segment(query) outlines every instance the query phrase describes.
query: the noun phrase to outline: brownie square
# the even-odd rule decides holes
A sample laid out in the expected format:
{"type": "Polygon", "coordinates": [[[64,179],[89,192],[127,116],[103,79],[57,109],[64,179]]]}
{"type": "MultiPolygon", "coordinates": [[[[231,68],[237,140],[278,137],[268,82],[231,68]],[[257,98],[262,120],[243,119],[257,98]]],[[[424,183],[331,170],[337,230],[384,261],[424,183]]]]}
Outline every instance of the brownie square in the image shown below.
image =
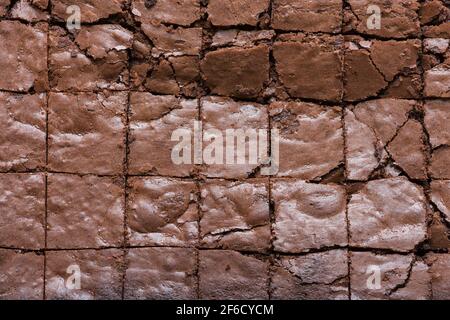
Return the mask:
{"type": "Polygon", "coordinates": [[[320,179],[320,178],[339,166],[344,160],[344,141],[340,107],[326,107],[310,103],[296,102],[274,102],[270,106],[271,127],[279,131],[279,151],[280,159],[278,176],[283,177],[293,177],[308,180],[320,179]]]}
{"type": "Polygon", "coordinates": [[[76,248],[96,248],[122,245],[124,236],[124,194],[122,181],[107,177],[83,176],[56,174],[50,174],[48,178],[48,231],[47,235],[48,247],[69,249],[76,248]]]}
{"type": "Polygon", "coordinates": [[[196,244],[198,239],[198,219],[197,196],[197,188],[195,182],[182,181],[174,179],[154,177],[142,178],[144,177],[135,177],[128,180],[130,190],[129,191],[127,210],[127,220],[130,244],[134,246],[146,245],[169,246],[187,246],[196,244]]]}
{"type": "Polygon", "coordinates": [[[122,283],[124,263],[123,258],[123,250],[109,249],[107,250],[91,250],[51,251],[46,253],[46,298],[52,300],[114,300],[120,300],[122,293],[122,283]],[[79,282],[80,288],[76,288],[76,277],[79,276],[79,282]]]}
{"type": "Polygon", "coordinates": [[[202,245],[206,247],[236,250],[240,251],[265,252],[270,248],[271,231],[270,226],[270,216],[268,188],[268,180],[252,180],[244,182],[209,181],[201,185],[201,216],[200,225],[202,241],[202,245]]]}
{"type": "Polygon", "coordinates": [[[103,19],[107,19],[109,17],[114,15],[123,14],[123,9],[128,0],[110,0],[106,1],[102,0],[52,0],[51,5],[51,11],[52,17],[65,22],[71,14],[66,11],[69,6],[75,5],[79,7],[81,14],[80,18],[82,23],[93,23],[103,19]]]}
{"type": "Polygon", "coordinates": [[[0,278],[0,299],[5,300],[39,300],[43,299],[44,271],[44,256],[33,253],[23,253],[18,251],[10,250],[0,249],[0,274],[2,275],[0,278]]]}
{"type": "Polygon", "coordinates": [[[280,41],[275,42],[273,49],[273,53],[275,60],[276,70],[280,80],[292,98],[301,98],[332,101],[340,101],[342,97],[342,65],[343,61],[342,52],[343,39],[339,36],[311,36],[300,34],[289,34],[278,37],[280,41]]]}
{"type": "Polygon", "coordinates": [[[201,100],[201,115],[204,139],[203,146],[203,164],[201,172],[208,177],[215,178],[245,178],[258,173],[261,166],[267,158],[268,150],[268,138],[269,123],[267,107],[259,104],[246,102],[236,102],[229,98],[213,97],[206,97],[201,100]],[[234,135],[226,133],[230,129],[234,129],[234,135]],[[260,135],[261,129],[266,135],[260,135]],[[245,154],[240,154],[243,150],[245,154]]]}
{"type": "Polygon", "coordinates": [[[366,181],[378,170],[393,162],[413,179],[422,180],[427,180],[425,137],[422,126],[419,122],[413,119],[408,119],[409,115],[419,111],[419,107],[416,101],[396,99],[377,99],[347,107],[345,111],[346,140],[347,144],[346,153],[346,160],[347,178],[351,180],[366,181]]]}
{"type": "Polygon", "coordinates": [[[163,24],[171,24],[185,26],[189,26],[200,19],[200,0],[162,0],[156,1],[132,0],[132,5],[131,12],[138,21],[145,22],[155,22],[163,24]]]}
{"type": "Polygon", "coordinates": [[[103,174],[121,174],[123,170],[123,163],[125,155],[125,114],[128,98],[126,93],[79,93],[75,94],[67,93],[51,93],[49,97],[49,168],[58,172],[103,174]]]}
{"type": "Polygon", "coordinates": [[[133,34],[119,25],[102,24],[100,25],[84,26],[75,36],[73,40],[69,33],[60,27],[55,26],[50,29],[49,70],[50,84],[54,91],[92,91],[105,89],[116,90],[125,90],[128,86],[128,58],[127,49],[131,48],[133,34]]]}
{"type": "Polygon", "coordinates": [[[271,284],[272,295],[272,299],[289,300],[347,300],[349,296],[348,287],[348,262],[346,250],[333,250],[319,253],[312,253],[305,256],[282,256],[277,259],[274,266],[271,284]]]}
{"type": "Polygon", "coordinates": [[[142,248],[140,249],[130,249],[127,256],[128,267],[126,271],[125,284],[125,299],[132,300],[176,300],[197,299],[197,283],[196,278],[197,270],[195,250],[182,248],[142,248]]]}
{"type": "Polygon", "coordinates": [[[428,265],[422,261],[418,260],[412,255],[385,254],[385,255],[368,252],[350,252],[351,270],[350,269],[351,292],[351,300],[426,300],[430,299],[430,281],[431,276],[428,272],[428,265]]]}
{"type": "Polygon", "coordinates": [[[45,218],[45,176],[42,174],[0,174],[0,247],[8,247],[28,249],[40,249],[45,247],[45,236],[44,232],[45,218]]]}
{"type": "MultiPolygon", "coordinates": [[[[48,21],[49,17],[49,13],[46,11],[48,4],[48,0],[47,3],[44,3],[43,0],[20,0],[10,4],[10,15],[12,18],[19,19],[23,21],[31,22],[33,23],[41,21],[48,21]]],[[[0,0],[0,7],[2,6],[0,0]]],[[[10,1],[6,1],[9,3],[10,1]]]]}
{"type": "Polygon", "coordinates": [[[387,249],[407,252],[412,250],[426,238],[427,224],[426,225],[427,210],[426,201],[423,190],[404,177],[370,181],[366,184],[356,193],[351,196],[348,206],[348,216],[350,227],[350,245],[355,247],[366,248],[387,249]]]}
{"type": "Polygon", "coordinates": [[[272,10],[272,27],[276,29],[307,32],[321,32],[336,33],[340,32],[342,23],[342,0],[317,0],[313,1],[307,0],[274,0],[272,10]]]}
{"type": "Polygon", "coordinates": [[[273,227],[275,239],[274,240],[274,250],[286,253],[298,253],[310,251],[312,249],[319,249],[324,247],[343,246],[347,245],[346,202],[346,193],[343,187],[335,185],[326,185],[307,183],[303,181],[295,180],[276,180],[273,185],[272,195],[275,207],[275,222],[273,227]]]}
{"type": "Polygon", "coordinates": [[[139,92],[132,92],[130,100],[131,109],[130,124],[130,137],[129,174],[150,174],[165,175],[175,177],[183,177],[190,176],[194,170],[193,157],[186,156],[191,160],[177,165],[172,158],[172,152],[176,146],[181,142],[177,140],[172,140],[172,136],[177,129],[185,129],[191,133],[191,139],[193,139],[194,122],[198,116],[198,104],[197,100],[193,100],[179,99],[173,96],[156,96],[149,93],[139,92]]]}
{"type": "Polygon", "coordinates": [[[233,0],[229,1],[215,0],[209,0],[207,10],[209,21],[215,26],[221,26],[221,27],[242,25],[257,26],[264,14],[268,14],[269,6],[269,0],[233,0]]]}
{"type": "Polygon", "coordinates": [[[433,300],[450,300],[450,283],[449,279],[450,254],[436,254],[432,253],[427,256],[427,262],[431,265],[430,270],[431,276],[431,284],[432,296],[433,300]]]}
{"type": "Polygon", "coordinates": [[[450,180],[439,180],[431,182],[431,200],[444,215],[447,222],[450,223],[450,180]]]}
{"type": "Polygon", "coordinates": [[[1,92],[0,97],[0,171],[27,171],[44,168],[46,160],[46,98],[45,94],[24,95],[1,92]]]}
{"type": "Polygon", "coordinates": [[[393,1],[385,0],[347,0],[344,13],[344,31],[349,32],[384,38],[391,38],[398,39],[412,37],[419,37],[420,33],[420,23],[418,13],[420,6],[419,0],[397,0],[393,1]],[[380,11],[381,17],[381,24],[380,28],[369,28],[373,19],[375,11],[371,10],[371,6],[376,6],[380,11]]]}
{"type": "Polygon", "coordinates": [[[427,38],[441,38],[450,39],[450,6],[447,0],[426,0],[422,1],[419,13],[422,27],[423,35],[427,38]]]}
{"type": "Polygon", "coordinates": [[[0,22],[0,70],[2,70],[2,76],[0,79],[0,90],[5,90],[27,92],[31,89],[41,92],[45,91],[48,87],[47,66],[47,39],[48,25],[45,23],[38,23],[32,26],[24,24],[18,21],[9,21],[5,20],[0,22]]]}
{"type": "Polygon", "coordinates": [[[200,257],[199,284],[200,299],[223,300],[232,300],[236,299],[245,300],[259,300],[268,299],[268,262],[252,256],[248,256],[234,251],[224,250],[208,250],[199,252],[200,257]]]}
{"type": "Polygon", "coordinates": [[[269,47],[266,45],[261,45],[250,48],[246,48],[234,47],[218,49],[207,53],[201,62],[201,68],[204,81],[213,94],[224,96],[229,96],[244,99],[257,98],[269,80],[269,47]]]}
{"type": "Polygon", "coordinates": [[[422,86],[422,81],[419,72],[419,54],[421,50],[421,44],[420,40],[411,40],[399,41],[391,40],[387,41],[371,40],[366,40],[360,37],[354,36],[347,36],[345,47],[344,85],[345,91],[344,99],[347,101],[357,101],[380,95],[384,97],[411,99],[419,99],[422,86]]]}
{"type": "Polygon", "coordinates": [[[425,114],[425,125],[427,129],[432,148],[432,155],[430,167],[430,173],[433,178],[442,179],[450,179],[450,169],[448,164],[450,159],[450,129],[448,123],[450,119],[450,101],[440,100],[434,100],[432,101],[427,101],[424,106],[425,114]]]}

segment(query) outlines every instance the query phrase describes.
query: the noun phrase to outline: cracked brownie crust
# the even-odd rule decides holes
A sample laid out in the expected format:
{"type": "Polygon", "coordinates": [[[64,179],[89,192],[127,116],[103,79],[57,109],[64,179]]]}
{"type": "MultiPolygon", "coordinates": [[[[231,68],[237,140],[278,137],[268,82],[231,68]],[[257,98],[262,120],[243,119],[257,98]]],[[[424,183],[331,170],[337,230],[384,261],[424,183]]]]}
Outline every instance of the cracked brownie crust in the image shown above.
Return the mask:
{"type": "Polygon", "coordinates": [[[450,2],[441,0],[0,0],[0,233],[0,299],[157,299],[389,300],[450,300],[450,2]],[[276,147],[279,151],[279,162],[273,174],[264,176],[264,163],[223,164],[238,145],[227,146],[226,130],[241,129],[233,141],[244,141],[246,159],[257,152],[258,160],[265,160],[276,147]],[[188,132],[190,145],[181,164],[173,160],[173,149],[180,144],[173,132],[188,132]],[[194,125],[205,135],[200,159],[195,147],[194,125]],[[252,145],[250,129],[264,133],[257,150],[252,145]],[[80,27],[70,25],[80,9],[80,27]],[[376,27],[378,9],[381,27],[376,27]]]}

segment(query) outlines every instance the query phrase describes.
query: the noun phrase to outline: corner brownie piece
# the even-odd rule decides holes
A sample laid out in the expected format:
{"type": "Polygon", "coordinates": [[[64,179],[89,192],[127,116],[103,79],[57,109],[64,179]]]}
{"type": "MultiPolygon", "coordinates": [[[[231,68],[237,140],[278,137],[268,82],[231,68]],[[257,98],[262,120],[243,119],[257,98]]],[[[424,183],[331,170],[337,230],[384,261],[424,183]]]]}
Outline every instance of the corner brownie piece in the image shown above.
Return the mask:
{"type": "Polygon", "coordinates": [[[33,253],[23,253],[18,251],[10,250],[0,249],[0,299],[5,300],[39,300],[43,299],[44,271],[44,256],[33,253]]]}
{"type": "Polygon", "coordinates": [[[432,148],[432,155],[430,167],[430,173],[433,178],[440,179],[450,179],[450,168],[448,164],[450,159],[450,129],[448,123],[450,119],[450,101],[442,100],[435,100],[431,101],[426,101],[424,106],[425,114],[425,125],[429,134],[430,141],[432,148]]]}
{"type": "Polygon", "coordinates": [[[348,206],[348,216],[350,227],[350,245],[355,247],[381,249],[388,249],[406,252],[412,250],[426,238],[427,225],[426,221],[427,215],[427,209],[425,196],[423,190],[403,177],[377,180],[368,182],[361,190],[351,196],[348,206]]]}
{"type": "Polygon", "coordinates": [[[32,26],[24,24],[18,21],[9,21],[5,20],[0,22],[0,70],[2,70],[2,76],[0,79],[0,90],[9,90],[13,91],[28,92],[31,88],[38,92],[43,92],[48,88],[47,65],[47,41],[48,25],[44,23],[38,23],[32,26]]]}
{"type": "Polygon", "coordinates": [[[272,11],[272,27],[276,29],[292,31],[315,32],[320,32],[337,33],[341,30],[342,20],[342,0],[317,0],[313,1],[307,0],[273,0],[272,11]]]}
{"type": "Polygon", "coordinates": [[[186,156],[190,159],[186,163],[176,164],[172,158],[172,152],[174,147],[178,145],[181,141],[172,141],[172,134],[178,129],[184,129],[190,132],[191,141],[193,141],[194,135],[194,121],[198,119],[198,100],[193,100],[179,99],[173,96],[157,96],[144,92],[132,92],[130,99],[131,112],[130,119],[130,137],[129,174],[153,174],[170,176],[175,177],[184,177],[189,176],[194,172],[193,157],[186,156]]]}
{"type": "Polygon", "coordinates": [[[112,249],[106,250],[92,250],[50,251],[46,253],[46,298],[52,300],[68,300],[72,299],[77,300],[121,300],[123,271],[124,263],[123,258],[124,254],[122,250],[112,249]],[[80,288],[74,287],[78,271],[80,272],[79,276],[80,288]]]}
{"type": "Polygon", "coordinates": [[[0,247],[8,247],[28,249],[41,249],[45,247],[45,237],[44,233],[45,217],[45,176],[42,174],[0,174],[0,247]]]}
{"type": "Polygon", "coordinates": [[[387,0],[347,0],[344,13],[344,31],[378,37],[399,39],[411,37],[419,38],[420,32],[420,23],[418,13],[420,6],[420,0],[397,0],[393,1],[387,0]],[[368,21],[372,19],[373,11],[369,10],[370,6],[376,6],[380,9],[381,19],[381,28],[368,29],[368,21]]]}
{"type": "Polygon", "coordinates": [[[268,299],[268,262],[252,256],[247,256],[234,251],[224,250],[208,250],[199,252],[200,257],[199,284],[200,299],[210,299],[214,300],[245,299],[243,300],[254,299],[259,300],[268,299]]]}
{"type": "Polygon", "coordinates": [[[313,253],[303,256],[282,256],[277,259],[273,268],[273,274],[271,284],[272,298],[286,300],[347,300],[349,296],[348,288],[348,259],[346,250],[333,250],[319,253],[313,253]]]}
{"type": "Polygon", "coordinates": [[[291,97],[331,101],[337,102],[341,100],[343,91],[342,84],[342,69],[343,57],[342,53],[343,39],[341,36],[315,36],[299,34],[287,34],[279,37],[275,43],[273,49],[273,53],[279,78],[291,97]]]}
{"type": "Polygon", "coordinates": [[[197,299],[197,281],[196,277],[197,271],[197,260],[195,250],[182,248],[141,248],[139,249],[130,249],[126,257],[128,266],[126,272],[124,298],[130,300],[187,300],[197,299]]]}
{"type": "Polygon", "coordinates": [[[384,254],[379,254],[368,252],[351,252],[350,256],[351,266],[350,274],[351,284],[351,300],[366,300],[370,299],[375,300],[428,300],[431,296],[430,291],[431,277],[428,266],[424,261],[418,260],[412,255],[384,254]]]}
{"type": "Polygon", "coordinates": [[[45,168],[46,159],[46,94],[25,95],[0,92],[0,171],[26,171],[45,168]]]}
{"type": "Polygon", "coordinates": [[[50,31],[50,55],[49,59],[50,85],[55,91],[91,91],[104,89],[117,90],[125,90],[128,86],[128,56],[127,49],[131,48],[133,34],[119,25],[107,24],[84,26],[75,36],[74,40],[66,30],[57,26],[53,26],[50,31]]]}
{"type": "Polygon", "coordinates": [[[270,226],[270,215],[268,189],[268,181],[259,179],[242,182],[214,181],[208,181],[201,185],[201,216],[200,225],[202,241],[203,246],[211,248],[219,248],[243,251],[264,252],[270,248],[271,231],[270,226]]]}
{"type": "Polygon", "coordinates": [[[274,250],[286,253],[298,253],[310,251],[312,249],[319,249],[324,247],[343,246],[347,245],[346,202],[346,193],[343,187],[335,185],[327,185],[307,183],[303,181],[295,180],[276,180],[273,186],[272,195],[275,206],[274,243],[274,250]]]}
{"type": "Polygon", "coordinates": [[[58,172],[104,174],[121,174],[123,170],[125,135],[125,114],[128,98],[126,93],[106,93],[51,93],[49,97],[49,168],[58,172]]]}
{"type": "Polygon", "coordinates": [[[154,177],[133,177],[128,180],[130,189],[129,192],[127,210],[127,220],[130,244],[134,246],[145,245],[172,246],[190,246],[196,244],[198,237],[198,227],[197,188],[195,182],[182,181],[174,179],[154,177]]]}
{"type": "Polygon", "coordinates": [[[344,160],[344,141],[341,117],[342,112],[340,107],[335,107],[321,106],[316,104],[299,102],[274,102],[269,106],[272,128],[279,130],[279,148],[280,160],[278,176],[283,177],[293,177],[308,180],[320,179],[320,178],[339,166],[344,160]]]}
{"type": "Polygon", "coordinates": [[[450,300],[450,273],[449,269],[450,263],[450,254],[439,254],[431,253],[426,256],[426,261],[431,265],[430,269],[431,279],[431,284],[432,296],[433,300],[450,300]]]}
{"type": "Polygon", "coordinates": [[[450,39],[450,6],[447,0],[426,0],[422,2],[421,7],[419,12],[422,26],[423,33],[426,38],[439,38],[450,39]]]}
{"type": "Polygon", "coordinates": [[[262,17],[264,13],[268,14],[270,0],[233,0],[229,1],[217,0],[209,0],[207,10],[209,21],[215,26],[235,26],[242,25],[257,26],[260,18],[262,17]]]}
{"type": "Polygon", "coordinates": [[[203,127],[204,140],[203,143],[203,151],[204,157],[201,172],[209,178],[246,178],[253,174],[257,174],[263,162],[267,157],[267,151],[262,148],[265,142],[268,150],[268,139],[269,123],[267,107],[260,104],[249,102],[238,102],[229,98],[215,97],[206,97],[201,100],[201,116],[203,127]],[[243,164],[239,159],[240,155],[241,146],[245,146],[245,160],[243,164]],[[227,129],[235,129],[233,138],[228,140],[227,129]],[[263,142],[259,136],[260,130],[265,131],[267,140],[263,142]],[[229,159],[229,152],[234,153],[234,159],[229,159]],[[220,131],[213,135],[211,130],[220,131]],[[257,152],[256,158],[253,152],[257,152]]]}
{"type": "Polygon", "coordinates": [[[68,249],[79,248],[96,248],[122,245],[124,236],[124,199],[123,182],[109,177],[84,176],[57,174],[50,174],[48,178],[48,231],[47,235],[48,247],[68,249]]]}

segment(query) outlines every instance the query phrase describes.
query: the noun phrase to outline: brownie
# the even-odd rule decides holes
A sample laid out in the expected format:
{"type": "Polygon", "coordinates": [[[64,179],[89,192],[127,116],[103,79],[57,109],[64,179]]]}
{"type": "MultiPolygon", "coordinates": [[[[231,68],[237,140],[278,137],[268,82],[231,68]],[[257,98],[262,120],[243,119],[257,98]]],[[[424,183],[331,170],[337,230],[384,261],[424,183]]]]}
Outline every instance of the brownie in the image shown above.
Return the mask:
{"type": "Polygon", "coordinates": [[[231,47],[241,47],[250,48],[255,45],[263,43],[268,44],[274,39],[276,35],[275,31],[271,30],[250,30],[228,29],[222,30],[218,29],[212,36],[212,41],[210,44],[210,48],[231,47]]]}
{"type": "Polygon", "coordinates": [[[164,24],[171,24],[183,26],[189,26],[196,21],[200,19],[200,0],[161,0],[157,1],[139,0],[132,0],[131,12],[134,16],[136,20],[147,23],[151,23],[154,22],[164,24]]]}
{"type": "Polygon", "coordinates": [[[201,213],[200,226],[202,241],[202,245],[209,248],[216,248],[255,252],[259,251],[264,252],[270,248],[271,232],[270,225],[270,214],[268,190],[269,188],[267,180],[254,180],[247,182],[239,182],[217,181],[208,181],[201,185],[201,213]]]}
{"type": "Polygon", "coordinates": [[[431,101],[427,101],[424,106],[425,114],[425,125],[428,132],[430,141],[432,148],[432,157],[430,167],[429,166],[431,177],[439,179],[450,179],[450,169],[448,165],[448,162],[450,158],[450,129],[448,125],[448,121],[450,118],[450,102],[445,100],[435,100],[431,101]]]}
{"type": "Polygon", "coordinates": [[[200,251],[199,256],[200,261],[199,270],[199,287],[200,299],[211,300],[235,300],[233,299],[247,300],[251,299],[260,300],[269,298],[267,289],[268,283],[268,262],[252,256],[244,255],[236,251],[224,250],[208,250],[206,251],[200,251]]]}
{"type": "Polygon", "coordinates": [[[49,18],[49,14],[46,10],[48,5],[48,1],[38,0],[39,1],[31,0],[17,0],[10,9],[10,13],[12,18],[14,18],[29,22],[47,21],[49,18]]]}
{"type": "Polygon", "coordinates": [[[182,181],[174,179],[161,178],[157,177],[133,177],[128,180],[129,188],[127,211],[127,220],[130,244],[134,246],[145,245],[170,246],[187,246],[196,244],[198,237],[198,225],[197,188],[195,182],[182,181]]]}
{"type": "Polygon", "coordinates": [[[427,209],[425,196],[422,189],[402,176],[397,178],[383,179],[371,181],[364,185],[361,190],[351,196],[348,206],[348,216],[350,228],[350,245],[355,247],[397,250],[403,252],[410,251],[426,239],[426,223],[427,209]]]}
{"type": "Polygon", "coordinates": [[[98,20],[106,19],[111,16],[123,13],[123,9],[128,0],[111,0],[107,1],[101,0],[51,0],[51,10],[52,16],[61,21],[66,21],[71,14],[67,12],[67,8],[74,5],[79,7],[81,13],[80,17],[82,23],[92,23],[100,21],[98,20]]]}
{"type": "Polygon", "coordinates": [[[91,250],[51,251],[46,253],[46,298],[52,300],[101,300],[106,299],[116,300],[121,299],[122,290],[123,264],[123,250],[109,249],[107,250],[91,250]],[[77,288],[77,276],[79,276],[79,282],[80,288],[77,288]]]}
{"type": "Polygon", "coordinates": [[[387,0],[347,0],[344,13],[344,32],[349,32],[384,38],[392,38],[397,39],[413,37],[419,37],[420,33],[420,24],[418,12],[420,7],[420,0],[397,0],[393,1],[387,0]],[[375,11],[369,10],[371,6],[376,6],[380,9],[381,19],[381,27],[369,29],[367,21],[370,21],[375,11]]]}
{"type": "Polygon", "coordinates": [[[81,248],[97,248],[122,245],[124,232],[123,228],[124,218],[124,197],[123,182],[117,179],[106,177],[69,175],[61,174],[50,174],[48,178],[48,228],[47,237],[48,247],[68,249],[81,248]]]}
{"type": "Polygon", "coordinates": [[[279,101],[271,104],[269,109],[272,129],[277,129],[279,132],[279,148],[280,160],[278,176],[283,177],[293,177],[308,180],[320,179],[320,178],[339,166],[344,160],[344,141],[341,117],[342,117],[341,107],[320,106],[316,104],[300,102],[283,102],[279,101]]]}
{"type": "Polygon", "coordinates": [[[45,176],[42,174],[12,174],[0,174],[0,247],[8,247],[28,249],[40,249],[45,247],[45,237],[44,233],[45,217],[45,176]]]}
{"type": "Polygon", "coordinates": [[[59,172],[105,174],[121,174],[123,170],[123,162],[125,155],[124,145],[125,139],[125,114],[128,98],[126,93],[119,93],[106,92],[102,93],[51,93],[49,97],[49,169],[59,172]]]}
{"type": "Polygon", "coordinates": [[[444,0],[426,0],[422,2],[422,4],[419,12],[422,26],[422,30],[425,37],[430,38],[443,38],[450,39],[450,7],[448,1],[444,0]]]}
{"type": "Polygon", "coordinates": [[[0,79],[0,90],[6,90],[22,92],[27,92],[32,89],[38,92],[43,92],[48,88],[47,65],[47,41],[48,25],[44,23],[39,23],[32,25],[27,25],[18,21],[12,21],[4,20],[0,22],[0,67],[3,76],[0,79]]]}
{"type": "Polygon", "coordinates": [[[2,275],[0,278],[0,299],[5,300],[43,300],[44,274],[44,255],[38,255],[32,252],[28,253],[24,253],[19,251],[0,249],[0,274],[2,275]]]}
{"type": "Polygon", "coordinates": [[[346,161],[347,179],[365,181],[371,177],[377,169],[386,165],[390,160],[405,171],[410,178],[422,180],[427,179],[426,164],[425,138],[422,126],[419,122],[413,119],[409,119],[409,115],[419,110],[417,102],[411,100],[393,99],[388,98],[372,100],[348,107],[345,111],[345,132],[347,145],[346,152],[346,161]]]}
{"type": "Polygon", "coordinates": [[[431,265],[430,269],[431,277],[431,282],[432,298],[435,300],[450,300],[450,286],[449,275],[450,255],[448,254],[436,254],[432,253],[427,256],[427,262],[431,265]]]}
{"type": "Polygon", "coordinates": [[[313,32],[321,32],[336,33],[340,32],[342,23],[342,12],[343,0],[318,0],[314,1],[306,0],[274,0],[272,6],[272,27],[276,29],[292,31],[313,32]]]}
{"type": "Polygon", "coordinates": [[[235,101],[229,98],[211,96],[201,99],[201,117],[203,128],[203,165],[201,172],[208,177],[215,178],[231,178],[242,179],[258,173],[263,161],[267,158],[268,146],[267,140],[269,128],[268,110],[266,106],[259,104],[247,102],[241,102],[235,101]],[[229,129],[234,129],[234,132],[228,132],[229,129]],[[261,135],[261,131],[266,134],[261,135]]]}
{"type": "Polygon", "coordinates": [[[184,300],[188,299],[192,300],[197,298],[197,286],[196,275],[197,271],[196,258],[196,253],[193,249],[173,248],[143,248],[139,249],[129,249],[127,259],[128,266],[126,272],[125,283],[124,298],[130,300],[184,300]]]}
{"type": "Polygon", "coordinates": [[[209,21],[215,26],[222,26],[220,27],[242,25],[257,26],[261,18],[263,18],[265,13],[268,20],[269,0],[233,0],[229,1],[215,0],[209,0],[208,3],[207,10],[209,21]]]}
{"type": "Polygon", "coordinates": [[[45,151],[46,135],[46,94],[41,94],[25,95],[0,92],[0,126],[2,130],[0,132],[0,171],[13,171],[17,172],[41,169],[45,167],[46,157],[45,151]]]}
{"type": "MultiPolygon", "coordinates": [[[[450,92],[448,88],[450,87],[450,36],[445,36],[441,38],[427,38],[423,40],[424,52],[422,56],[422,63],[424,70],[424,96],[429,97],[446,98],[450,97],[450,92]]],[[[450,8],[449,10],[449,19],[450,17],[450,8]]],[[[450,29],[450,23],[448,28],[450,29]]]]}
{"type": "Polygon", "coordinates": [[[384,255],[368,252],[351,252],[350,256],[351,266],[350,274],[351,288],[351,300],[358,300],[426,300],[430,299],[430,277],[428,265],[424,262],[416,259],[413,255],[408,255],[388,254],[384,255]],[[380,280],[378,287],[377,278],[380,280]]]}
{"type": "Polygon", "coordinates": [[[431,182],[431,200],[437,207],[439,211],[443,213],[447,222],[450,223],[450,180],[437,180],[431,182]]]}
{"type": "Polygon", "coordinates": [[[277,259],[273,268],[273,274],[271,284],[272,299],[293,300],[347,300],[349,295],[348,288],[348,262],[346,250],[332,250],[327,252],[313,253],[303,256],[282,256],[277,259]]]}
{"type": "Polygon", "coordinates": [[[275,222],[273,226],[274,237],[274,250],[285,253],[299,253],[321,248],[347,245],[346,204],[346,193],[343,187],[336,185],[331,185],[307,183],[299,180],[276,180],[273,184],[272,193],[275,209],[275,222]]]}
{"type": "Polygon", "coordinates": [[[192,100],[180,99],[173,96],[156,96],[146,92],[132,92],[130,98],[131,116],[130,114],[129,174],[151,174],[164,175],[176,177],[184,177],[189,176],[194,172],[193,158],[186,154],[188,160],[184,163],[177,165],[172,159],[172,151],[181,142],[175,139],[172,140],[173,135],[177,129],[182,129],[189,130],[192,139],[193,135],[194,123],[198,115],[198,100],[192,100]]]}
{"type": "Polygon", "coordinates": [[[210,89],[212,94],[224,95],[242,99],[246,99],[257,98],[269,80],[269,47],[266,45],[259,45],[251,48],[245,48],[235,47],[218,49],[207,53],[201,63],[202,75],[206,85],[210,89]]]}
{"type": "Polygon", "coordinates": [[[343,38],[340,36],[315,36],[299,34],[286,34],[278,38],[273,47],[273,53],[275,60],[275,66],[279,79],[286,89],[290,97],[331,101],[340,101],[343,93],[342,82],[342,67],[343,59],[342,52],[343,38]]]}
{"type": "Polygon", "coordinates": [[[85,26],[74,37],[61,27],[54,26],[50,29],[49,68],[50,86],[57,91],[92,91],[105,89],[116,90],[125,90],[128,86],[128,56],[127,49],[131,48],[133,36],[131,32],[119,25],[109,24],[101,24],[99,25],[85,26]]]}
{"type": "Polygon", "coordinates": [[[347,36],[345,47],[344,86],[345,90],[344,99],[347,101],[358,101],[373,97],[380,95],[384,97],[409,99],[415,98],[419,98],[422,87],[422,82],[419,73],[419,54],[421,50],[421,42],[418,40],[410,40],[400,41],[390,40],[386,41],[374,40],[366,40],[357,36],[347,36]]]}

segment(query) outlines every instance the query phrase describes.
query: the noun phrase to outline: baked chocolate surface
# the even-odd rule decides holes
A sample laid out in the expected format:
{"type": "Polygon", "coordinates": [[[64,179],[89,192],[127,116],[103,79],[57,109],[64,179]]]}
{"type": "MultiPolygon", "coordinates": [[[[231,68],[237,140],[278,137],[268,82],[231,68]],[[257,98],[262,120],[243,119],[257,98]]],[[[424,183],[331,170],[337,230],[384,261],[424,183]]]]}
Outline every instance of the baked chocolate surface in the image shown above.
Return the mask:
{"type": "Polygon", "coordinates": [[[450,5],[448,0],[33,0],[0,0],[0,295],[0,299],[109,299],[273,299],[306,300],[413,299],[429,300],[450,299],[450,5]],[[257,146],[253,145],[251,129],[262,133],[257,146]],[[234,128],[234,144],[228,146],[227,133],[234,128]],[[272,157],[273,170],[267,175],[267,158],[272,157]],[[184,142],[183,157],[173,151],[184,142]],[[249,161],[256,151],[258,163],[249,161]],[[205,135],[199,149],[198,136],[205,135]],[[242,154],[246,163],[236,162],[242,154]]]}

